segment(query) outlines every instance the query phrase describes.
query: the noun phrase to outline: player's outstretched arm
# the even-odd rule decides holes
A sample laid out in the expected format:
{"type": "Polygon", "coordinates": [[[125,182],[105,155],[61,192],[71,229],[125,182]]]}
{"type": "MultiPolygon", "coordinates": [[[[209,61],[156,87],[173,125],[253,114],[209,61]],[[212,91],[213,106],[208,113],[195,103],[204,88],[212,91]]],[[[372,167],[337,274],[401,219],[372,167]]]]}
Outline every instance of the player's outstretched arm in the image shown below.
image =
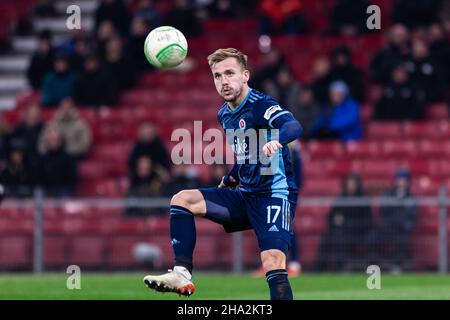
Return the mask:
{"type": "Polygon", "coordinates": [[[289,143],[301,137],[303,130],[300,124],[290,113],[287,113],[273,120],[273,128],[278,129],[279,133],[278,140],[274,140],[270,141],[263,146],[263,152],[266,156],[270,156],[276,153],[278,149],[282,148],[282,146],[289,143]]]}

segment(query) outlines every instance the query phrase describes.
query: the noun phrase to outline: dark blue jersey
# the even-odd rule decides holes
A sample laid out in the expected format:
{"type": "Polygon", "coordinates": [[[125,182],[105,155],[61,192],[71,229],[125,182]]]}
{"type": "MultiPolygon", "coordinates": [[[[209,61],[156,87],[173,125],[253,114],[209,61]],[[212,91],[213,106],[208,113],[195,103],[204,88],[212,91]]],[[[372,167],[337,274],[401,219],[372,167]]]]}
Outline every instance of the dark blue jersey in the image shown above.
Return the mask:
{"type": "Polygon", "coordinates": [[[235,166],[230,174],[240,182],[240,188],[242,192],[262,193],[286,199],[297,196],[298,186],[294,176],[289,149],[287,145],[288,141],[283,144],[283,148],[279,149],[277,153],[268,158],[262,153],[262,148],[267,141],[277,140],[277,131],[286,123],[294,121],[298,124],[290,112],[284,109],[273,98],[250,88],[247,96],[239,106],[234,109],[230,108],[227,103],[223,104],[218,113],[218,120],[226,133],[227,141],[231,146],[236,156],[236,162],[235,166]]]}

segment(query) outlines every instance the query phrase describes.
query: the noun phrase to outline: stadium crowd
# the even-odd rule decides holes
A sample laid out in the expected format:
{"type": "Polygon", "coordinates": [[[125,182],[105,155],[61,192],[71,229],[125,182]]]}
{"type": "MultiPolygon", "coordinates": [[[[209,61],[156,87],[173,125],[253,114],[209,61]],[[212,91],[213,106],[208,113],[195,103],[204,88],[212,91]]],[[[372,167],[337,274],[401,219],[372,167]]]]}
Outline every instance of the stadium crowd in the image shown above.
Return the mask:
{"type": "MultiPolygon", "coordinates": [[[[41,101],[25,108],[20,123],[13,127],[0,115],[0,180],[6,188],[6,197],[29,197],[35,185],[41,185],[49,196],[58,197],[75,196],[78,181],[77,167],[86,157],[93,143],[92,130],[79,113],[79,108],[92,108],[100,112],[114,107],[122,93],[134,87],[142,75],[154,71],[142,53],[145,37],[153,27],[165,24],[178,28],[190,39],[204,35],[203,22],[209,19],[234,19],[242,17],[256,16],[259,36],[289,35],[294,36],[315,34],[304,15],[305,0],[265,0],[261,1],[211,0],[198,1],[176,0],[170,3],[150,0],[102,0],[95,14],[95,32],[89,35],[75,29],[65,41],[55,44],[50,30],[39,32],[37,49],[32,57],[27,72],[28,84],[35,90],[41,92],[41,101]],[[46,122],[42,121],[41,111],[55,108],[54,116],[46,122]]],[[[328,56],[317,57],[313,63],[312,81],[303,82],[296,78],[292,65],[275,46],[261,53],[261,63],[252,67],[251,86],[272,96],[293,113],[304,127],[304,141],[317,140],[358,141],[364,139],[361,117],[361,107],[369,98],[374,104],[372,119],[380,121],[425,120],[428,103],[448,100],[450,66],[449,17],[450,7],[443,1],[399,0],[392,7],[392,24],[385,32],[388,44],[376,52],[367,69],[360,68],[353,62],[351,49],[343,44],[333,48],[328,56]],[[368,85],[378,88],[373,98],[368,85]]],[[[414,208],[404,210],[401,219],[387,208],[382,210],[381,220],[372,227],[370,207],[344,208],[334,205],[329,212],[328,229],[321,242],[316,270],[342,270],[349,252],[356,250],[364,234],[367,246],[373,247],[395,238],[400,249],[393,256],[400,262],[405,260],[405,245],[417,214],[414,208]],[[336,255],[336,259],[329,259],[328,255],[336,255]],[[331,260],[338,265],[326,265],[331,260]],[[359,213],[356,222],[354,211],[359,213]]],[[[183,165],[172,166],[166,143],[158,134],[154,123],[144,122],[138,128],[135,143],[128,157],[128,188],[125,197],[169,196],[180,190],[204,186],[195,168],[183,165]]],[[[355,35],[374,32],[366,28],[366,8],[372,1],[335,0],[327,35],[355,35]]],[[[344,178],[341,197],[363,195],[362,180],[355,172],[344,178]]],[[[396,180],[406,179],[385,193],[397,197],[412,196],[408,184],[411,174],[401,168],[396,180]]],[[[49,17],[56,15],[52,1],[39,1],[34,10],[34,16],[49,17]]],[[[221,165],[213,165],[208,186],[218,185],[227,168],[221,165]]],[[[161,214],[165,211],[139,209],[130,207],[123,213],[128,216],[161,214]]]]}
{"type": "MultiPolygon", "coordinates": [[[[68,38],[54,46],[51,33],[46,29],[38,35],[38,48],[31,59],[27,72],[30,87],[42,93],[40,104],[28,106],[19,125],[12,128],[3,119],[1,123],[2,178],[10,196],[30,195],[31,185],[40,184],[50,189],[57,186],[62,192],[48,192],[52,195],[73,195],[77,181],[77,164],[88,153],[92,140],[90,128],[76,110],[85,106],[95,106],[100,109],[114,106],[121,92],[133,87],[141,75],[153,70],[142,53],[143,42],[149,30],[161,24],[169,24],[179,28],[189,39],[202,34],[202,21],[211,18],[235,18],[257,12],[258,33],[272,35],[284,34],[297,35],[313,33],[302,14],[303,2],[299,0],[280,1],[272,0],[244,3],[229,0],[209,1],[176,0],[165,10],[160,10],[161,2],[147,0],[126,2],[119,0],[103,0],[95,13],[95,32],[89,35],[75,29],[68,38]],[[57,108],[55,115],[48,123],[43,123],[40,114],[44,108],[57,108]],[[44,172],[53,172],[48,177],[44,172]]],[[[299,119],[305,130],[304,139],[337,139],[343,141],[364,139],[359,106],[368,99],[367,83],[378,84],[382,89],[374,104],[373,120],[420,120],[425,118],[427,103],[447,100],[450,65],[450,49],[445,22],[438,15],[441,10],[441,1],[398,1],[392,8],[393,24],[387,31],[388,45],[376,52],[367,70],[363,70],[352,63],[352,51],[344,45],[338,45],[326,56],[318,57],[314,62],[312,82],[306,83],[298,81],[285,57],[275,47],[262,55],[262,63],[254,68],[251,86],[273,96],[299,119]]],[[[130,195],[142,194],[139,186],[144,183],[151,185],[145,195],[161,195],[163,190],[174,190],[168,184],[198,185],[198,174],[188,168],[171,167],[165,143],[159,138],[153,125],[145,123],[140,126],[137,140],[129,159],[130,195]]],[[[330,35],[369,32],[361,23],[363,9],[370,5],[370,1],[360,1],[357,7],[350,1],[338,0],[334,5],[329,31],[330,35]]],[[[39,1],[33,13],[38,16],[51,17],[56,13],[52,2],[39,1]]]]}

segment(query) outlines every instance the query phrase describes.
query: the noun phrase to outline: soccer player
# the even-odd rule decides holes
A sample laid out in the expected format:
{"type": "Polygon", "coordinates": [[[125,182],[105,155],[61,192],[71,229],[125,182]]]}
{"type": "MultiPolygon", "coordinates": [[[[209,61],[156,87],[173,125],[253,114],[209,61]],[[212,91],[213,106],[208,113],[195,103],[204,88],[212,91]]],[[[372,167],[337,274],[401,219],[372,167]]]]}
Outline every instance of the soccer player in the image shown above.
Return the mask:
{"type": "Polygon", "coordinates": [[[194,216],[204,217],[222,225],[227,232],[232,232],[253,229],[257,237],[262,264],[270,290],[271,300],[292,300],[293,296],[286,269],[286,257],[292,237],[294,211],[297,199],[298,189],[294,176],[287,144],[301,136],[303,129],[291,113],[281,107],[273,98],[250,88],[248,84],[250,75],[247,65],[247,55],[233,48],[215,50],[208,58],[217,92],[225,101],[218,113],[218,120],[227,134],[227,142],[231,144],[237,160],[229,174],[223,178],[218,188],[203,188],[192,190],[183,190],[172,197],[170,205],[170,235],[175,257],[174,268],[167,273],[159,276],[149,275],[144,278],[144,283],[150,288],[162,292],[173,292],[188,296],[195,292],[195,287],[192,281],[193,253],[196,241],[196,232],[194,216]],[[252,152],[250,146],[253,141],[238,134],[253,129],[257,132],[257,152],[252,152]],[[263,171],[269,167],[271,171],[263,171]]]}

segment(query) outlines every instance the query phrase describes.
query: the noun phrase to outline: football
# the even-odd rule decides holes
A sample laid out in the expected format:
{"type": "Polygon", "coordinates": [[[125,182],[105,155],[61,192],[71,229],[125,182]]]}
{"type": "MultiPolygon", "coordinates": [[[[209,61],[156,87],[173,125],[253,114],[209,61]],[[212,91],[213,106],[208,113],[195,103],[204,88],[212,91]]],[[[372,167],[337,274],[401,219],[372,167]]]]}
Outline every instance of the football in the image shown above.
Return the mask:
{"type": "Polygon", "coordinates": [[[147,59],[151,64],[157,68],[166,69],[176,67],[184,61],[187,55],[188,47],[187,41],[182,32],[175,28],[170,26],[162,26],[152,30],[148,35],[144,43],[144,52],[147,59]]]}

